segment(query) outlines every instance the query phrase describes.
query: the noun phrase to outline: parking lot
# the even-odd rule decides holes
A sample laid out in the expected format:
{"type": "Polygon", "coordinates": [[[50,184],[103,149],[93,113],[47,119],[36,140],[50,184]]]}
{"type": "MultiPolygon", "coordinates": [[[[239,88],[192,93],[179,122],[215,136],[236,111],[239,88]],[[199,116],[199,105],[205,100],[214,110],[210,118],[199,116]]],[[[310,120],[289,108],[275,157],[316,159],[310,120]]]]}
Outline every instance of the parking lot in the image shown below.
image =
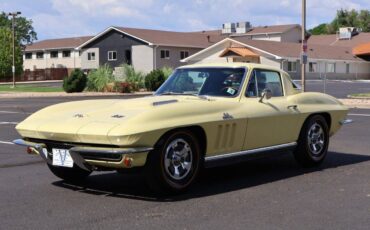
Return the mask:
{"type": "MultiPolygon", "coordinates": [[[[79,100],[87,98],[36,98],[0,99],[0,221],[2,229],[57,229],[74,228],[99,229],[104,228],[127,229],[131,228],[170,229],[316,229],[370,229],[370,109],[351,109],[349,116],[355,122],[344,127],[331,140],[328,157],[322,166],[316,169],[301,169],[290,154],[279,157],[250,161],[239,165],[206,170],[192,189],[185,194],[171,197],[161,198],[154,195],[146,189],[143,179],[140,175],[124,175],[112,172],[93,173],[86,182],[79,184],[67,183],[52,175],[40,157],[27,155],[24,148],[11,144],[11,140],[19,137],[14,129],[15,125],[30,114],[45,106],[68,100],[79,100]]],[[[330,89],[334,95],[340,97],[346,93],[347,85],[340,84],[341,90],[330,89]]],[[[367,88],[370,84],[361,84],[347,91],[352,93],[360,87],[367,88]]],[[[319,89],[320,85],[310,84],[312,90],[319,89]]]]}

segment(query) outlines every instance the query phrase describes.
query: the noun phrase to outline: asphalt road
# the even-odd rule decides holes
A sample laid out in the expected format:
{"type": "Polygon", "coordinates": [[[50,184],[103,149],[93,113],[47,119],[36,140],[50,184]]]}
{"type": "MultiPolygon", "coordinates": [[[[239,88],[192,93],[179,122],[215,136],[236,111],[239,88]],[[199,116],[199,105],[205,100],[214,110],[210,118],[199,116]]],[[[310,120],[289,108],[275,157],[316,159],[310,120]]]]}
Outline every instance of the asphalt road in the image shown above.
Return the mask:
{"type": "Polygon", "coordinates": [[[370,229],[370,110],[350,110],[350,117],[356,122],[342,128],[340,132],[331,139],[328,157],[322,166],[316,169],[301,169],[289,154],[284,156],[252,161],[234,166],[206,170],[192,189],[184,195],[164,198],[157,197],[146,189],[143,179],[140,175],[123,175],[111,172],[93,173],[86,182],[79,184],[66,183],[51,174],[41,158],[27,155],[24,148],[10,144],[10,141],[18,137],[14,129],[16,123],[22,120],[31,113],[45,106],[66,100],[71,98],[31,98],[27,99],[0,99],[0,229],[71,229],[75,228],[94,229],[251,229],[370,229]]]}

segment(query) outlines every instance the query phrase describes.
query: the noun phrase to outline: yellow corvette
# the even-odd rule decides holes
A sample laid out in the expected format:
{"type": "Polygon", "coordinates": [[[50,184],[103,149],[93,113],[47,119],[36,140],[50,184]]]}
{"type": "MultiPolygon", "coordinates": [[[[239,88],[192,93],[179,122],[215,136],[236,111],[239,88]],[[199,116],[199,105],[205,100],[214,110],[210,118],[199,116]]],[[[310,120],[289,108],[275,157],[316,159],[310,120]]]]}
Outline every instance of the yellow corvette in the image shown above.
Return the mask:
{"type": "Polygon", "coordinates": [[[91,100],[63,103],[47,107],[33,114],[17,125],[16,129],[23,138],[14,141],[17,145],[27,146],[27,153],[40,155],[55,175],[66,180],[80,180],[86,178],[93,170],[118,170],[142,168],[151,189],[178,193],[191,185],[202,167],[211,167],[222,164],[236,163],[250,158],[292,150],[297,161],[304,166],[314,166],[320,164],[327,154],[329,139],[343,124],[351,122],[346,117],[348,110],[343,104],[333,97],[325,94],[309,92],[302,93],[287,74],[281,70],[265,65],[241,63],[209,64],[183,66],[176,69],[166,82],[152,96],[126,100],[91,100]]]}

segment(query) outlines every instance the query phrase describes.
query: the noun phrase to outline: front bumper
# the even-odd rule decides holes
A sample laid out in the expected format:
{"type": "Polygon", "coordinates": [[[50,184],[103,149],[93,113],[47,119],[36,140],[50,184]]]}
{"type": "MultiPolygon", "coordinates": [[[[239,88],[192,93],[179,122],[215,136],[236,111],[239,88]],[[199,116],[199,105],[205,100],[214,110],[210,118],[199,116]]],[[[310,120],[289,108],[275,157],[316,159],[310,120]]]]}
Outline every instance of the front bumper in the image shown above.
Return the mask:
{"type": "MultiPolygon", "coordinates": [[[[99,147],[79,145],[74,146],[72,145],[65,145],[69,152],[72,158],[74,163],[81,168],[86,170],[91,171],[95,170],[99,168],[109,168],[113,169],[128,168],[139,167],[144,166],[146,161],[147,155],[149,151],[154,149],[151,147],[123,148],[103,147],[99,147]]],[[[52,165],[52,159],[53,155],[51,149],[51,147],[46,140],[44,143],[29,141],[21,139],[18,139],[13,141],[14,144],[27,147],[30,149],[29,153],[33,154],[37,154],[41,156],[48,164],[52,165]]]]}

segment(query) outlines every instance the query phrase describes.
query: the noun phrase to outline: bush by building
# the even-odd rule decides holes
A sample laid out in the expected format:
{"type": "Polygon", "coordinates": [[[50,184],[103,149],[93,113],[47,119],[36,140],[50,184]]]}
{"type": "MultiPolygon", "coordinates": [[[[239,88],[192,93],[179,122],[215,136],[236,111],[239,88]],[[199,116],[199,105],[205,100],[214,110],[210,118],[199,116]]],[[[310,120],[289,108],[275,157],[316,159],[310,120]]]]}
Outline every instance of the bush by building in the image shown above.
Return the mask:
{"type": "Polygon", "coordinates": [[[70,93],[77,92],[81,92],[85,89],[87,81],[87,78],[83,71],[79,69],[75,69],[70,75],[69,77],[65,77],[63,80],[63,88],[65,92],[70,93]]]}
{"type": "Polygon", "coordinates": [[[163,83],[166,79],[164,74],[162,70],[161,69],[157,69],[150,72],[150,73],[146,75],[145,80],[145,87],[150,91],[156,91],[163,83]]]}
{"type": "Polygon", "coordinates": [[[104,92],[111,91],[115,88],[111,86],[114,85],[115,80],[113,74],[113,70],[110,66],[106,65],[102,66],[101,66],[96,70],[91,71],[88,75],[87,80],[87,90],[91,91],[100,92],[104,92]]]}

